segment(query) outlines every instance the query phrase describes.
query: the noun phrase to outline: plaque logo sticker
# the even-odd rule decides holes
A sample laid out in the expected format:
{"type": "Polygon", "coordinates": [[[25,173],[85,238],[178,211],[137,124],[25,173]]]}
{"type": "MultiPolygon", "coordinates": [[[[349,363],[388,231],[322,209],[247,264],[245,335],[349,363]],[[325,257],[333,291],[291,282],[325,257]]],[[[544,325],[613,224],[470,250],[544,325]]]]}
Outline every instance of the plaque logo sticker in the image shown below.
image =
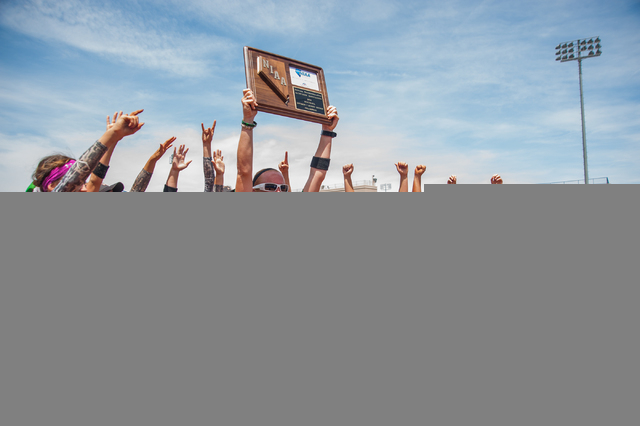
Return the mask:
{"type": "Polygon", "coordinates": [[[258,74],[282,100],[283,102],[288,103],[288,91],[286,75],[286,68],[284,63],[263,57],[257,57],[257,70],[258,74]]]}
{"type": "Polygon", "coordinates": [[[302,87],[313,90],[320,91],[319,86],[317,74],[312,72],[293,67],[289,67],[291,80],[292,85],[302,87]]]}

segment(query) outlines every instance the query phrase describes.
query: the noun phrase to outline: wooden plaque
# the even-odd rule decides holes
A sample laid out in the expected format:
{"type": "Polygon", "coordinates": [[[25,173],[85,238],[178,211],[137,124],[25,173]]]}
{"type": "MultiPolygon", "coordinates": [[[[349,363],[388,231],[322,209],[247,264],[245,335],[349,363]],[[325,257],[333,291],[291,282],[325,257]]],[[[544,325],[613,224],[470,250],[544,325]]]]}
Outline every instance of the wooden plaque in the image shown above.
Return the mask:
{"type": "Polygon", "coordinates": [[[330,124],[327,114],[329,102],[324,74],[322,68],[249,47],[244,47],[244,53],[247,87],[253,91],[259,105],[258,111],[265,112],[301,120],[323,124],[330,124]]]}

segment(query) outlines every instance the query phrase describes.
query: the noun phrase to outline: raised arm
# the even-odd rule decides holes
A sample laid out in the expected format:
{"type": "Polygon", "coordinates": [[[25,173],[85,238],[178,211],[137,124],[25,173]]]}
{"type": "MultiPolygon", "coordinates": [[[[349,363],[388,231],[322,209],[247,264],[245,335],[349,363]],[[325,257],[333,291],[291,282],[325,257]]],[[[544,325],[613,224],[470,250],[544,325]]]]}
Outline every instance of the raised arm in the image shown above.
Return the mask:
{"type": "Polygon", "coordinates": [[[237,169],[236,192],[253,192],[253,186],[252,181],[253,179],[253,173],[252,169],[253,161],[253,132],[256,125],[254,121],[258,111],[257,110],[258,104],[253,93],[250,89],[245,89],[243,92],[244,95],[242,100],[243,110],[243,117],[242,128],[238,145],[237,156],[237,169]]]}
{"type": "Polygon", "coordinates": [[[332,143],[333,138],[337,135],[334,132],[339,120],[337,109],[330,105],[327,110],[329,119],[331,120],[331,124],[322,126],[322,132],[319,144],[314,157],[311,163],[311,167],[309,177],[304,188],[304,192],[319,192],[326,175],[329,166],[332,143]]]}
{"type": "Polygon", "coordinates": [[[403,162],[399,162],[395,164],[395,165],[399,174],[400,174],[400,179],[399,192],[408,192],[408,164],[403,162]]]}
{"type": "Polygon", "coordinates": [[[137,177],[132,186],[131,192],[145,192],[147,188],[155,168],[157,162],[173,144],[177,137],[172,137],[160,145],[158,149],[153,153],[137,177]]]}
{"type": "Polygon", "coordinates": [[[285,182],[289,188],[289,191],[293,191],[290,183],[289,172],[288,151],[285,152],[285,157],[283,161],[279,163],[278,167],[280,171],[284,178],[285,182]]]}
{"type": "Polygon", "coordinates": [[[214,192],[224,192],[224,181],[225,165],[223,161],[224,158],[221,150],[216,150],[213,154],[213,159],[212,163],[215,170],[214,188],[214,192]]]}
{"type": "Polygon", "coordinates": [[[451,175],[448,179],[447,184],[457,184],[457,176],[455,175],[451,175]]]}
{"type": "MultiPolygon", "coordinates": [[[[87,192],[99,192],[109,167],[111,158],[117,144],[116,143],[106,151],[93,171],[90,176],[89,182],[87,184],[87,192]]],[[[119,115],[123,115],[123,111],[114,113],[113,120],[111,120],[110,116],[107,116],[106,130],[108,130],[116,124],[119,115]]]]}
{"type": "Polygon", "coordinates": [[[202,132],[203,154],[203,168],[205,181],[204,192],[213,192],[214,187],[215,171],[214,171],[212,154],[211,145],[216,125],[216,121],[215,119],[211,128],[204,128],[204,124],[201,122],[202,132]]]}
{"type": "Polygon", "coordinates": [[[416,168],[414,172],[414,178],[412,192],[421,192],[421,178],[423,174],[424,174],[426,170],[426,166],[424,165],[417,165],[416,168]]]}
{"type": "Polygon", "coordinates": [[[354,190],[351,176],[354,170],[354,168],[353,164],[348,164],[343,166],[342,170],[343,172],[344,180],[345,192],[355,192],[354,190]]]}
{"type": "Polygon", "coordinates": [[[496,174],[491,177],[491,184],[503,184],[503,180],[500,175],[496,174]]]}
{"type": "Polygon", "coordinates": [[[84,153],[80,157],[54,189],[52,192],[74,192],[83,187],[89,175],[96,167],[103,155],[123,138],[134,134],[141,129],[144,124],[139,122],[138,114],[142,113],[144,110],[139,110],[127,115],[121,115],[116,122],[116,124],[108,130],[84,153]]]}
{"type": "Polygon", "coordinates": [[[178,179],[180,172],[184,170],[191,164],[192,160],[186,163],[185,162],[186,155],[189,149],[187,148],[185,151],[185,145],[180,145],[178,151],[174,146],[174,153],[172,165],[165,187],[163,192],[178,192],[178,179]]]}

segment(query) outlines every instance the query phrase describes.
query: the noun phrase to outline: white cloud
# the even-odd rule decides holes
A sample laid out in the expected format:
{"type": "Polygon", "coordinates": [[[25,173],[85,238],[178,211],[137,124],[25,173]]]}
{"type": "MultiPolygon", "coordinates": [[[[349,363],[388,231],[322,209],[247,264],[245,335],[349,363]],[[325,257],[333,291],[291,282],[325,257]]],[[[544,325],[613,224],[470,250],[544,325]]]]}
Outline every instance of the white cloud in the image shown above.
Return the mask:
{"type": "Polygon", "coordinates": [[[110,8],[107,4],[69,0],[58,1],[44,0],[32,0],[24,2],[13,3],[5,7],[0,19],[3,25],[16,31],[37,38],[57,42],[88,52],[101,55],[140,67],[160,70],[171,74],[189,76],[202,76],[209,65],[208,59],[212,54],[227,55],[230,43],[227,39],[211,35],[180,33],[168,30],[162,22],[147,22],[142,14],[124,9],[110,8]]]}
{"type": "Polygon", "coordinates": [[[326,0],[320,3],[312,2],[303,2],[296,0],[245,0],[238,2],[223,0],[168,0],[166,1],[196,19],[222,28],[226,31],[244,35],[253,34],[289,34],[290,37],[295,38],[307,33],[322,31],[331,17],[335,2],[330,0],[326,0]]]}

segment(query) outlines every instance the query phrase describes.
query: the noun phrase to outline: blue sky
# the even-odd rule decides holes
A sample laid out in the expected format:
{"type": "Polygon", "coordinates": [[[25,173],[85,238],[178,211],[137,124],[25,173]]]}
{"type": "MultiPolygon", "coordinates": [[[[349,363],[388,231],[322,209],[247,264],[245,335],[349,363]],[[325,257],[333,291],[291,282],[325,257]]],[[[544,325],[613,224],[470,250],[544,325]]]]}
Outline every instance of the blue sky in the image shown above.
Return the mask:
{"type": "MultiPolygon", "coordinates": [[[[227,164],[226,183],[235,186],[235,156],[240,128],[242,91],[245,87],[243,46],[247,45],[323,67],[325,71],[330,102],[337,107],[341,117],[326,184],[342,184],[341,164],[355,164],[354,181],[376,177],[398,189],[397,160],[428,166],[422,183],[445,184],[448,176],[456,173],[459,183],[487,184],[492,173],[500,173],[507,183],[541,183],[583,178],[578,63],[556,63],[553,49],[559,42],[594,36],[602,37],[603,55],[583,62],[590,178],[608,176],[612,183],[640,183],[640,1],[449,1],[276,1],[160,0],[152,1],[0,1],[0,191],[25,191],[38,159],[58,151],[77,157],[103,133],[106,116],[118,110],[131,111],[144,107],[145,128],[136,135],[119,143],[106,182],[123,181],[127,190],[157,144],[173,136],[191,148],[187,158],[195,161],[179,178],[180,191],[202,191],[200,123],[218,122],[213,146],[223,150],[227,164]]],[[[293,188],[303,187],[319,137],[320,125],[259,113],[256,132],[254,168],[275,167],[288,149],[293,188]]],[[[148,191],[161,191],[170,166],[168,154],[157,166],[148,191]]]]}

